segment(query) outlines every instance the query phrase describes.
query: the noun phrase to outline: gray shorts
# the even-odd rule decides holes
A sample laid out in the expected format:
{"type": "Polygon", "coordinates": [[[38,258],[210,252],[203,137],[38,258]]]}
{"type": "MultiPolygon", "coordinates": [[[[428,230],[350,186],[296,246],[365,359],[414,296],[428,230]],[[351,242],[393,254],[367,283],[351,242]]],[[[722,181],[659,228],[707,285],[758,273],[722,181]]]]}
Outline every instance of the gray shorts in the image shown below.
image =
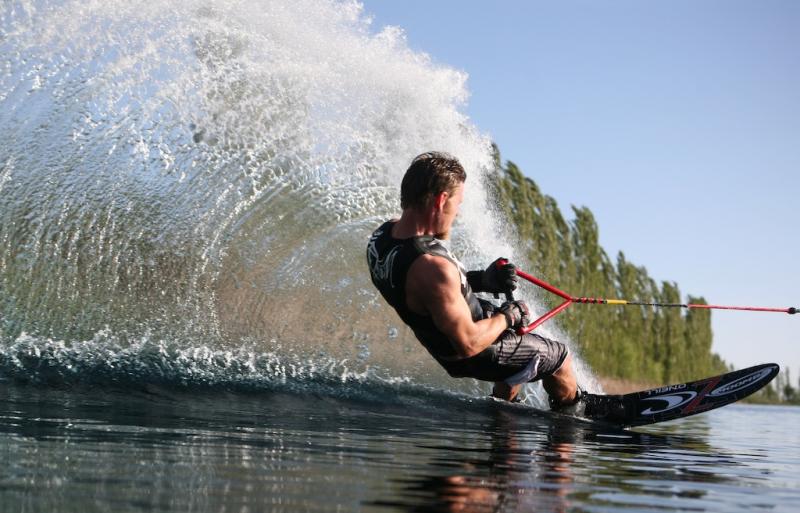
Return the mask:
{"type": "Polygon", "coordinates": [[[502,378],[494,381],[503,381],[510,385],[515,385],[537,380],[551,375],[562,366],[569,353],[568,348],[564,344],[533,333],[520,336],[510,331],[506,331],[494,345],[497,359],[496,364],[501,371],[502,378]]]}
{"type": "Polygon", "coordinates": [[[533,333],[520,336],[507,329],[493,344],[478,355],[463,360],[451,361],[439,360],[452,377],[470,377],[484,381],[505,382],[510,385],[514,385],[538,380],[551,375],[562,366],[568,355],[568,348],[564,344],[533,333]]]}

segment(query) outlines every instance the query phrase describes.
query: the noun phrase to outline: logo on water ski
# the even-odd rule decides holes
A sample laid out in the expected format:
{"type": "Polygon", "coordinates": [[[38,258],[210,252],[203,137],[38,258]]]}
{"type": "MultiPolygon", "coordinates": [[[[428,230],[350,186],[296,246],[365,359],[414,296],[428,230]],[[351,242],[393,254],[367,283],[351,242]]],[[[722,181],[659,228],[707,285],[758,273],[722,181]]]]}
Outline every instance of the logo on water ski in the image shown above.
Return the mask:
{"type": "Polygon", "coordinates": [[[688,386],[685,384],[674,384],[676,385],[671,385],[647,391],[647,393],[651,395],[654,394],[660,394],[666,392],[673,392],[673,391],[685,389],[688,386]]]}
{"type": "Polygon", "coordinates": [[[719,387],[710,392],[708,396],[717,397],[724,396],[738,391],[760,381],[771,373],[775,369],[772,367],[767,367],[742,377],[732,382],[719,387]]]}
{"type": "Polygon", "coordinates": [[[697,396],[697,392],[693,391],[687,391],[670,394],[667,394],[653,397],[643,398],[642,401],[663,401],[667,403],[665,407],[659,408],[655,406],[649,408],[641,412],[641,415],[650,415],[665,412],[682,406],[690,402],[697,396]]]}
{"type": "Polygon", "coordinates": [[[704,388],[700,391],[687,391],[671,393],[653,397],[643,398],[642,401],[655,400],[661,400],[667,402],[667,405],[661,408],[655,407],[649,408],[641,413],[643,415],[651,415],[666,412],[686,405],[681,412],[683,414],[688,414],[705,410],[714,407],[711,403],[703,403],[703,399],[712,391],[722,378],[722,376],[717,376],[712,378],[692,383],[691,386],[698,386],[705,383],[704,388]]]}

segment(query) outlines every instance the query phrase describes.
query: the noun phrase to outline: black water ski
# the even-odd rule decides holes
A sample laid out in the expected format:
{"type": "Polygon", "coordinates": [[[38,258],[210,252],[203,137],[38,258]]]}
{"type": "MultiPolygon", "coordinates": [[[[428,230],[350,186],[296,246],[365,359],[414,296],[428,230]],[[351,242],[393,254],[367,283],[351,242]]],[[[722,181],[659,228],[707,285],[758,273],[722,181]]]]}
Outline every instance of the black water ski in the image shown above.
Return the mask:
{"type": "Polygon", "coordinates": [[[770,363],[756,366],[692,382],[667,386],[649,390],[621,395],[607,395],[585,394],[579,405],[580,409],[575,414],[592,420],[610,423],[625,427],[646,425],[685,417],[718,408],[737,401],[757,391],[769,383],[779,372],[779,365],[770,363]]]}

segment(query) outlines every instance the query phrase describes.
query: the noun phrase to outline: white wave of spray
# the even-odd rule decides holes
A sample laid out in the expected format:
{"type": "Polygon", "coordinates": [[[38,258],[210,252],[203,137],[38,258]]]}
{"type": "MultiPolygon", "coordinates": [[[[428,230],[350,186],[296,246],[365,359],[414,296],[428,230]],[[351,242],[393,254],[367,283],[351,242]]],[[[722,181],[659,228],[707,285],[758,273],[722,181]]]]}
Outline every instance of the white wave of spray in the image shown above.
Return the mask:
{"type": "Polygon", "coordinates": [[[350,362],[349,372],[375,372],[453,386],[374,292],[365,270],[364,245],[372,228],[399,211],[398,188],[403,173],[414,155],[432,149],[456,154],[469,173],[468,191],[453,242],[467,264],[481,267],[498,256],[518,257],[487,196],[487,180],[494,178],[490,141],[473,126],[462,111],[468,96],[465,73],[432,63],[426,54],[410,51],[399,28],[373,28],[357,2],[320,1],[126,1],[4,2],[0,27],[0,193],[0,297],[4,349],[29,346],[33,336],[45,344],[61,340],[66,347],[110,333],[108,347],[137,346],[144,336],[184,347],[240,348],[240,340],[254,340],[258,350],[350,362]]]}

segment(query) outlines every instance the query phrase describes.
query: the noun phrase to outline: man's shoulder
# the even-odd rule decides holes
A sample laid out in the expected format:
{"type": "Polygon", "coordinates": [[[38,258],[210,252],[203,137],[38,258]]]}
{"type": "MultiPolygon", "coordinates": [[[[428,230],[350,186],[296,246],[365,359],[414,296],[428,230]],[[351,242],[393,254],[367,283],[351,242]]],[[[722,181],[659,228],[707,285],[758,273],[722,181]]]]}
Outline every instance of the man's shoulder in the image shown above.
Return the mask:
{"type": "Polygon", "coordinates": [[[414,261],[409,270],[409,276],[420,281],[420,282],[428,284],[454,282],[460,281],[458,269],[446,256],[430,253],[423,253],[414,261]]]}
{"type": "Polygon", "coordinates": [[[418,257],[412,265],[407,276],[407,300],[410,308],[418,313],[429,312],[438,305],[448,303],[461,293],[461,284],[459,272],[456,266],[445,257],[431,254],[423,254],[418,257]]]}

